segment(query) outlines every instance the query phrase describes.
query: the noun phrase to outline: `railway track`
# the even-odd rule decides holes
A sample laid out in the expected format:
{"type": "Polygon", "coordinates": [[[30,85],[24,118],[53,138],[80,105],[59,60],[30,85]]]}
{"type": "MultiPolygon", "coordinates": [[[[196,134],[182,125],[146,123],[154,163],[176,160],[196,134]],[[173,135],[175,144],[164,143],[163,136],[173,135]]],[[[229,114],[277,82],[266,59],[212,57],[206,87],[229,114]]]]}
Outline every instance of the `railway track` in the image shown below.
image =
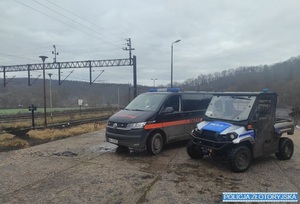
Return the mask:
{"type": "MultiPolygon", "coordinates": [[[[75,118],[75,116],[83,116],[83,117],[92,113],[96,114],[98,113],[100,114],[104,112],[110,112],[112,113],[118,109],[114,108],[88,108],[90,109],[74,110],[56,111],[52,114],[54,118],[66,117],[75,118]]],[[[16,114],[14,115],[0,115],[0,124],[3,124],[16,122],[31,121],[32,117],[31,116],[31,112],[27,112],[29,113],[16,114]]],[[[35,120],[42,119],[44,118],[44,113],[38,112],[34,114],[35,120]]],[[[50,115],[49,111],[47,114],[47,117],[51,116],[50,115]]]]}
{"type": "Polygon", "coordinates": [[[95,125],[95,126],[102,123],[105,123],[109,117],[105,116],[103,117],[93,118],[77,120],[71,120],[67,122],[55,123],[53,123],[46,126],[48,127],[42,126],[29,127],[17,128],[13,128],[15,127],[10,128],[6,128],[0,131],[3,133],[8,133],[16,136],[22,138],[27,135],[26,134],[26,133],[33,129],[40,130],[48,128],[61,129],[67,128],[73,126],[81,125],[83,124],[94,123],[95,125]]]}
{"type": "MultiPolygon", "coordinates": [[[[116,109],[99,108],[95,109],[86,109],[81,111],[79,114],[77,110],[71,110],[53,113],[55,118],[59,118],[66,117],[61,121],[55,122],[55,120],[49,120],[46,128],[44,125],[36,125],[33,127],[29,125],[20,127],[15,127],[11,124],[24,121],[31,125],[31,116],[26,114],[15,115],[5,116],[2,115],[0,118],[0,123],[2,126],[0,133],[9,133],[22,138],[28,132],[33,129],[42,129],[51,128],[60,129],[67,128],[73,126],[85,124],[90,123],[95,123],[96,126],[100,123],[106,122],[109,117],[112,113],[116,111],[116,109]],[[77,119],[71,116],[75,114],[82,115],[77,119]]],[[[35,120],[42,120],[44,117],[44,115],[40,113],[35,116],[35,120]]]]}

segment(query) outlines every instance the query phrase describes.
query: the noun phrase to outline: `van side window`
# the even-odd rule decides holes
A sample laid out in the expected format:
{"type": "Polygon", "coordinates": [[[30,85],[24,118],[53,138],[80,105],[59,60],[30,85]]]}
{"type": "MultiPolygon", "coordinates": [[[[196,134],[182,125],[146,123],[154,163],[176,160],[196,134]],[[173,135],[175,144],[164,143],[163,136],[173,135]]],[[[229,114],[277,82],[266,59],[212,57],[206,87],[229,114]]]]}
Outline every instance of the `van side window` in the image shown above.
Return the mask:
{"type": "Polygon", "coordinates": [[[193,94],[183,94],[183,111],[203,110],[206,110],[208,106],[211,99],[212,95],[208,94],[207,95],[193,94]]]}
{"type": "Polygon", "coordinates": [[[174,111],[181,111],[181,107],[180,98],[177,94],[176,96],[172,96],[166,101],[165,106],[166,107],[173,107],[174,111]]]}

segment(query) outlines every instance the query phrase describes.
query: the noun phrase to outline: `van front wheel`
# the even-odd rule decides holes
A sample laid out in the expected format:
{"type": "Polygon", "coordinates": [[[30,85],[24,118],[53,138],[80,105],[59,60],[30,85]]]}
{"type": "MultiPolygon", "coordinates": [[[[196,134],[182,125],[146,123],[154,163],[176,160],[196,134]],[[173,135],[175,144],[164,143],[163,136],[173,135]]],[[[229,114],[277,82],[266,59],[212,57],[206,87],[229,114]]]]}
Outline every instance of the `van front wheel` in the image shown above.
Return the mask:
{"type": "Polygon", "coordinates": [[[148,140],[147,141],[147,149],[148,153],[155,155],[160,153],[162,151],[163,145],[163,137],[161,133],[157,132],[158,133],[155,133],[149,136],[148,140]]]}

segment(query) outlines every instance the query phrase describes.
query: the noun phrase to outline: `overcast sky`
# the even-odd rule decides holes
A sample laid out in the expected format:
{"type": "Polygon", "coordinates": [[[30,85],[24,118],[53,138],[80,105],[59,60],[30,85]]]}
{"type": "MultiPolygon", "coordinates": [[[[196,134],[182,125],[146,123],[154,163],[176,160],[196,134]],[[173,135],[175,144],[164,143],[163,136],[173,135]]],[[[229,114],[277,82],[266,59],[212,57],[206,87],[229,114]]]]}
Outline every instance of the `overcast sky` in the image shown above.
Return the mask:
{"type": "MultiPolygon", "coordinates": [[[[273,64],[300,55],[300,0],[213,0],[209,1],[195,0],[92,0],[0,0],[0,66],[9,65],[41,63],[38,56],[45,55],[49,57],[45,62],[53,62],[53,44],[59,54],[56,60],[61,62],[87,60],[116,59],[124,59],[129,57],[129,53],[123,50],[127,43],[125,39],[130,38],[134,49],[133,54],[137,56],[138,84],[147,85],[153,85],[154,80],[157,85],[170,83],[171,58],[171,43],[179,39],[178,43],[174,44],[174,81],[181,82],[189,78],[194,78],[201,74],[208,74],[242,66],[273,64]]],[[[105,70],[96,82],[117,83],[133,83],[132,67],[112,67],[108,68],[94,68],[93,78],[105,70]]],[[[88,81],[89,77],[88,69],[75,69],[68,79],[88,81]]],[[[7,73],[8,78],[28,75],[20,73],[7,73]]],[[[63,70],[62,78],[68,75],[71,70],[63,70]]],[[[38,76],[42,71],[33,71],[32,77],[38,76]]],[[[57,78],[57,70],[52,70],[53,78],[57,78]]]]}

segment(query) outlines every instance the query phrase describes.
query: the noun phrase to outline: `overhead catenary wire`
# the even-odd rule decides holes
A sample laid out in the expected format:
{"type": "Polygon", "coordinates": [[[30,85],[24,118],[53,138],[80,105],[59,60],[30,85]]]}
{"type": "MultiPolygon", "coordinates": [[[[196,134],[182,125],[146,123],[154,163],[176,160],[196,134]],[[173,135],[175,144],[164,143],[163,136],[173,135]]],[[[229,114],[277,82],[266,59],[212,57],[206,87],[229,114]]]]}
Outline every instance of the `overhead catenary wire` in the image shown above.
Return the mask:
{"type": "MultiPolygon", "coordinates": [[[[80,23],[65,15],[60,13],[57,11],[41,3],[36,0],[31,0],[42,6],[59,15],[73,22],[74,23],[75,23],[93,32],[100,35],[105,38],[107,38],[111,40],[113,40],[112,38],[108,37],[101,33],[99,33],[99,32],[84,25],[80,23]]],[[[103,41],[115,46],[116,45],[106,40],[103,40],[103,41]]]]}
{"type": "MultiPolygon", "coordinates": [[[[121,49],[117,48],[111,48],[103,49],[96,46],[94,47],[88,46],[90,47],[84,47],[73,49],[64,48],[60,47],[60,52],[67,52],[67,54],[81,53],[83,50],[85,54],[88,53],[98,53],[112,51],[116,51],[120,50],[121,52],[121,49]]],[[[17,58],[29,60],[37,62],[41,62],[38,60],[24,57],[25,56],[31,56],[38,55],[42,52],[39,50],[45,49],[44,47],[39,49],[35,49],[17,50],[13,52],[16,53],[22,53],[22,57],[14,54],[6,53],[0,53],[0,55],[4,55],[4,56],[17,58]]],[[[47,49],[49,49],[48,53],[49,52],[51,52],[48,45],[47,49]]],[[[60,44],[59,46],[61,46],[60,44]]]]}
{"type": "Polygon", "coordinates": [[[105,49],[105,50],[97,48],[92,48],[86,47],[88,48],[82,48],[74,50],[68,49],[60,49],[61,53],[63,51],[71,51],[73,53],[79,53],[83,51],[85,51],[85,53],[97,53],[101,52],[114,51],[119,50],[117,49],[105,49]]]}
{"type": "Polygon", "coordinates": [[[33,61],[40,62],[40,60],[37,60],[23,57],[15,55],[8,54],[2,53],[0,53],[0,55],[3,55],[16,58],[24,59],[33,61]]]}
{"type": "MultiPolygon", "coordinates": [[[[68,26],[80,31],[80,32],[84,32],[84,33],[89,34],[73,26],[72,26],[73,24],[70,25],[65,22],[60,20],[60,19],[55,18],[47,14],[47,13],[48,12],[44,13],[38,10],[34,7],[31,7],[32,5],[27,5],[17,0],[14,1],[23,5],[39,13],[62,23],[68,26]]],[[[18,55],[2,54],[6,56],[11,56],[21,58],[27,60],[31,60],[36,62],[41,63],[40,60],[36,59],[32,59],[23,57],[16,56],[18,55]]],[[[36,49],[25,49],[29,51],[25,54],[27,55],[31,55],[31,53],[33,53],[38,54],[42,52],[38,51],[34,50],[36,49]],[[30,54],[30,50],[32,51],[30,54]]],[[[101,50],[99,50],[96,48],[93,49],[89,48],[89,51],[86,52],[101,52],[101,50]]],[[[106,49],[110,51],[112,50],[116,50],[118,48],[113,49],[114,48],[110,49],[106,49]]],[[[99,35],[97,38],[99,39],[99,35]]],[[[38,49],[42,49],[44,48],[40,48],[38,49]]],[[[69,51],[73,51],[75,50],[71,50],[69,51]]],[[[69,61],[73,61],[75,60],[71,60],[69,61]]],[[[35,6],[37,6],[38,5],[33,5],[35,6]]],[[[81,49],[84,50],[85,48],[81,49]]],[[[51,50],[48,51],[51,52],[51,50]]],[[[94,43],[93,45],[95,45],[94,43]]],[[[120,50],[122,50],[121,48],[120,50]]],[[[85,51],[84,53],[86,53],[85,51]]]]}
{"type": "Polygon", "coordinates": [[[46,16],[63,24],[76,30],[86,34],[90,36],[99,40],[104,41],[104,40],[100,38],[89,33],[79,29],[67,23],[63,22],[63,21],[53,17],[36,9],[30,6],[28,6],[28,5],[18,1],[19,0],[13,0],[16,2],[22,5],[39,13],[46,16]]]}
{"type": "Polygon", "coordinates": [[[74,13],[73,13],[58,5],[48,0],[45,0],[48,2],[63,10],[72,15],[92,25],[105,31],[110,33],[111,34],[112,34],[121,39],[124,40],[124,39],[125,38],[121,37],[113,32],[110,31],[102,27],[87,20],[74,13]]]}
{"type": "MultiPolygon", "coordinates": [[[[92,48],[91,50],[91,47],[87,48],[82,48],[82,50],[88,49],[88,51],[84,53],[98,53],[108,51],[112,51],[120,49],[121,51],[121,47],[125,44],[120,42],[119,46],[113,44],[109,42],[105,42],[105,40],[101,39],[98,37],[75,27],[59,19],[53,17],[47,14],[42,12],[37,9],[17,0],[14,1],[18,3],[41,14],[53,19],[54,20],[59,22],[70,27],[83,33],[98,39],[102,41],[103,43],[110,44],[116,47],[117,48],[110,48],[103,50],[103,44],[102,48],[92,48]]],[[[35,62],[39,62],[39,60],[33,59],[36,57],[32,55],[37,55],[41,53],[41,52],[37,50],[41,50],[48,47],[36,47],[38,48],[24,49],[16,49],[10,53],[1,53],[7,57],[11,57],[16,58],[33,61],[35,62]],[[25,56],[30,56],[30,57],[23,57],[25,56]],[[13,52],[14,54],[10,54],[13,52]],[[18,55],[22,54],[22,56],[18,55]],[[32,56],[34,58],[30,58],[32,56]],[[17,53],[19,53],[20,54],[15,54],[17,53]],[[26,53],[21,53],[24,52],[26,53]]],[[[73,52],[77,53],[79,52],[74,50],[76,49],[66,49],[60,48],[60,50],[65,50],[72,53],[68,53],[68,54],[75,53],[73,52]]],[[[62,45],[65,46],[88,46],[87,44],[83,44],[81,45],[62,45]]],[[[98,43],[94,43],[90,45],[96,46],[94,45],[100,44],[98,43]]],[[[2,62],[8,61],[6,57],[2,62]]],[[[45,52],[51,52],[51,50],[49,50],[45,52]]],[[[102,28],[98,26],[99,28],[103,29],[105,28],[102,28]]],[[[75,16],[77,15],[73,14],[71,14],[75,16]]],[[[120,39],[124,40],[121,38],[120,38],[120,39]]]]}

